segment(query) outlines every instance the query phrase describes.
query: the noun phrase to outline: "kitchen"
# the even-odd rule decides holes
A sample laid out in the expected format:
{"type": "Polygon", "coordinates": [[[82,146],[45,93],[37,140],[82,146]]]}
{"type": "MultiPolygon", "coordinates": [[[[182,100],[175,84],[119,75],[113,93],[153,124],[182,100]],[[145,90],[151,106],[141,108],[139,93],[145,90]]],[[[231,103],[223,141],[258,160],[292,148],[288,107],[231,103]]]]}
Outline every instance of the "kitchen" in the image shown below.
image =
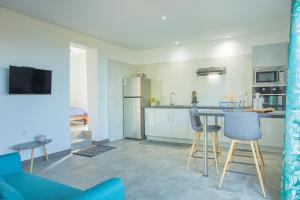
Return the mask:
{"type": "MultiPolygon", "coordinates": [[[[147,105],[144,112],[144,128],[147,139],[180,143],[191,143],[194,136],[194,131],[191,126],[188,111],[192,106],[192,91],[196,91],[198,102],[197,106],[202,106],[206,109],[212,106],[219,106],[221,102],[234,102],[237,104],[243,100],[245,107],[252,105],[252,101],[255,97],[255,93],[261,93],[263,100],[263,108],[272,108],[278,112],[283,112],[285,104],[285,82],[287,65],[288,43],[277,43],[267,45],[253,46],[251,55],[246,55],[225,57],[186,61],[168,63],[152,64],[139,66],[138,70],[146,75],[151,81],[151,95],[154,100],[151,105],[147,105]],[[221,69],[226,68],[221,74],[211,73],[197,75],[196,70],[216,66],[221,69]]],[[[263,118],[261,121],[261,130],[263,134],[262,138],[260,142],[263,151],[274,152],[281,153],[283,142],[284,119],[277,118],[275,119],[263,118]]],[[[220,140],[221,146],[228,146],[229,139],[220,134],[220,140]]],[[[215,123],[215,117],[208,118],[209,124],[215,123]]],[[[218,121],[222,127],[224,127],[222,117],[218,121]]],[[[147,99],[149,99],[150,94],[148,93],[147,99]]],[[[124,134],[126,138],[126,128],[124,134]]],[[[126,127],[126,121],[123,125],[126,127]]]]}

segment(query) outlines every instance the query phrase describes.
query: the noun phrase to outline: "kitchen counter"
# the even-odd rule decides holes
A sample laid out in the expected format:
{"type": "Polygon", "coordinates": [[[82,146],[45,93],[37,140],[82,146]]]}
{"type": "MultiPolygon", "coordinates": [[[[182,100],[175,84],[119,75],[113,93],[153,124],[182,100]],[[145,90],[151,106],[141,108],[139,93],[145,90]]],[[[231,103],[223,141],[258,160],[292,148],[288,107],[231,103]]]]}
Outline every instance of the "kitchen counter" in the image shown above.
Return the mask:
{"type": "Polygon", "coordinates": [[[246,109],[251,107],[242,107],[244,108],[238,107],[232,107],[232,108],[216,106],[208,106],[202,105],[204,106],[199,105],[195,106],[191,105],[159,105],[157,106],[147,106],[144,108],[169,108],[184,109],[188,109],[196,107],[196,108],[201,109],[227,109],[225,108],[230,109],[246,109]]]}
{"type": "MultiPolygon", "coordinates": [[[[241,110],[251,108],[249,107],[242,107],[244,108],[238,107],[232,107],[232,108],[216,106],[201,106],[201,105],[194,107],[196,106],[188,105],[159,105],[157,106],[147,106],[144,108],[155,108],[176,109],[186,109],[195,108],[193,107],[200,109],[215,110],[226,109],[241,110]]],[[[274,112],[264,113],[259,113],[259,116],[263,118],[284,118],[285,116],[285,111],[272,111],[274,112]]],[[[213,111],[211,115],[213,115],[214,112],[213,111]]],[[[208,112],[210,112],[209,110],[208,112]]]]}
{"type": "MultiPolygon", "coordinates": [[[[189,109],[193,107],[190,105],[162,105],[158,106],[149,106],[145,108],[145,133],[148,139],[162,141],[182,143],[190,143],[194,136],[194,131],[190,122],[189,109]]],[[[283,143],[285,122],[285,111],[275,111],[268,113],[259,113],[262,134],[262,138],[260,140],[263,150],[274,152],[281,152],[283,143]]],[[[223,135],[224,121],[224,116],[226,111],[218,106],[203,106],[199,105],[197,107],[202,120],[204,115],[208,117],[207,122],[210,124],[218,123],[222,128],[219,138],[221,143],[227,147],[231,141],[223,135]]]]}

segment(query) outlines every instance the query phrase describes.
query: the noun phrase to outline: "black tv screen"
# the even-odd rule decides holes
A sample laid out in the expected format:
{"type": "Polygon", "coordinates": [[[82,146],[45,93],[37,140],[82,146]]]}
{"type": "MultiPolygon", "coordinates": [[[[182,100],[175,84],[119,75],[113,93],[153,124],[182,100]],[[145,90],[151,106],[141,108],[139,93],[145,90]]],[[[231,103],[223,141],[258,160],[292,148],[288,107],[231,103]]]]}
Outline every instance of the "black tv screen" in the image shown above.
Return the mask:
{"type": "Polygon", "coordinates": [[[10,66],[9,69],[9,94],[51,94],[52,76],[52,72],[48,70],[37,69],[29,67],[24,67],[10,66]]]}

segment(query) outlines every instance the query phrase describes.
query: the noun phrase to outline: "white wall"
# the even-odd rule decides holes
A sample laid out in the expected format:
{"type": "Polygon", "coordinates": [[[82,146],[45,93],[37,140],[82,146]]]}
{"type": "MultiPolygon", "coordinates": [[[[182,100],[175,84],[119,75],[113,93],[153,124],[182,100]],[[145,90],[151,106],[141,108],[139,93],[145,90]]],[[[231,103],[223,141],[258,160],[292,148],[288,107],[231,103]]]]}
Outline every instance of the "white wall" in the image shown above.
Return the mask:
{"type": "Polygon", "coordinates": [[[73,107],[77,107],[85,109],[86,111],[88,110],[87,95],[87,61],[86,50],[84,49],[77,51],[73,48],[73,52],[71,48],[70,57],[70,106],[73,107]]]}
{"type": "Polygon", "coordinates": [[[146,75],[152,79],[152,95],[157,96],[161,104],[170,104],[169,95],[172,91],[176,93],[176,104],[187,105],[191,104],[191,95],[193,90],[197,91],[199,104],[204,105],[218,105],[219,101],[224,100],[229,95],[233,95],[237,99],[239,98],[240,92],[246,92],[251,93],[252,81],[252,76],[251,55],[245,55],[241,56],[233,56],[221,58],[214,58],[187,61],[142,65],[138,66],[138,70],[148,74],[146,75]],[[209,67],[211,66],[219,66],[226,67],[226,74],[221,76],[220,75],[214,76],[205,76],[197,77],[196,72],[197,68],[209,67]]]}
{"type": "MultiPolygon", "coordinates": [[[[10,152],[12,145],[32,140],[35,135],[40,134],[45,134],[54,140],[48,147],[49,153],[70,149],[69,123],[69,53],[70,41],[95,48],[98,59],[94,70],[98,73],[94,76],[95,80],[91,80],[90,88],[96,87],[94,95],[97,97],[93,106],[97,113],[98,118],[94,118],[96,126],[93,132],[94,139],[100,140],[108,137],[108,58],[112,58],[118,60],[131,63],[135,55],[133,51],[105,42],[74,32],[30,18],[2,8],[0,8],[0,25],[1,29],[0,40],[0,109],[3,114],[0,116],[1,128],[0,153],[10,152]],[[8,95],[8,65],[31,66],[41,68],[49,69],[53,71],[52,95],[8,95]]],[[[24,152],[21,157],[25,159],[29,158],[29,152],[24,152]]],[[[41,155],[41,152],[37,152],[36,156],[41,155]]]]}
{"type": "Polygon", "coordinates": [[[277,32],[267,33],[259,35],[254,35],[237,38],[232,38],[221,40],[198,43],[187,45],[182,45],[153,49],[145,50],[137,52],[136,55],[137,60],[136,63],[141,64],[146,64],[167,62],[182,61],[193,60],[207,58],[226,57],[231,56],[242,55],[246,55],[251,54],[252,46],[266,44],[281,42],[288,42],[289,34],[289,30],[282,30],[284,31],[277,32]]]}
{"type": "Polygon", "coordinates": [[[129,77],[135,74],[137,68],[133,65],[125,63],[112,60],[109,60],[109,128],[110,138],[109,136],[110,141],[118,140],[119,139],[123,138],[123,84],[122,79],[125,77],[129,77]]]}

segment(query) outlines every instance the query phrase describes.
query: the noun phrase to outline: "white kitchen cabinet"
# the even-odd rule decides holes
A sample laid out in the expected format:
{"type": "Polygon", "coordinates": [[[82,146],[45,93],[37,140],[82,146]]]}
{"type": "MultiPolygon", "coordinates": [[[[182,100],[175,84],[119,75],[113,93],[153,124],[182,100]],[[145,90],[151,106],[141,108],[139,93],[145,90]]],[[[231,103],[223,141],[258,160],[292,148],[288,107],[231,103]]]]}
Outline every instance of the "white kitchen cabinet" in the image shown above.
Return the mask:
{"type": "Polygon", "coordinates": [[[155,129],[156,131],[155,126],[155,109],[147,108],[145,110],[145,135],[155,136],[156,134],[155,129]]]}
{"type": "Polygon", "coordinates": [[[189,139],[189,120],[188,111],[187,109],[163,108],[147,108],[149,109],[145,109],[145,129],[146,135],[153,136],[169,138],[188,139],[189,139]]]}
{"type": "Polygon", "coordinates": [[[188,110],[186,109],[172,109],[171,111],[171,115],[172,133],[171,137],[172,136],[176,138],[188,139],[189,137],[189,119],[188,110]]]}
{"type": "Polygon", "coordinates": [[[277,44],[262,45],[258,46],[254,46],[252,49],[252,63],[253,67],[270,67],[283,66],[287,66],[288,62],[288,43],[275,43],[277,44]]]}
{"type": "Polygon", "coordinates": [[[155,109],[156,127],[156,136],[163,137],[172,137],[172,128],[171,113],[171,109],[167,109],[163,108],[164,109],[155,109]]]}
{"type": "Polygon", "coordinates": [[[277,147],[281,148],[283,147],[284,133],[284,129],[285,123],[284,119],[270,119],[264,118],[266,119],[261,118],[260,121],[261,130],[262,134],[262,138],[260,140],[260,144],[264,146],[273,147],[277,147]]]}
{"type": "MultiPolygon", "coordinates": [[[[158,140],[163,138],[167,140],[174,141],[175,138],[177,142],[187,142],[192,140],[194,136],[194,131],[191,126],[189,115],[189,109],[167,108],[145,108],[145,131],[146,135],[156,137],[158,140]]],[[[277,152],[275,149],[281,149],[283,144],[284,130],[284,119],[276,119],[260,118],[261,125],[262,137],[259,141],[262,146],[262,148],[267,150],[277,152]]],[[[221,144],[225,146],[229,146],[231,139],[224,136],[223,134],[224,122],[224,118],[220,117],[218,119],[218,123],[222,128],[219,133],[219,140],[221,144]]],[[[208,124],[215,124],[215,117],[208,117],[208,124]]],[[[211,140],[210,133],[208,139],[211,140]]],[[[203,117],[201,117],[202,123],[203,121],[203,117]]],[[[203,135],[201,141],[201,143],[203,139],[203,135]]]]}

